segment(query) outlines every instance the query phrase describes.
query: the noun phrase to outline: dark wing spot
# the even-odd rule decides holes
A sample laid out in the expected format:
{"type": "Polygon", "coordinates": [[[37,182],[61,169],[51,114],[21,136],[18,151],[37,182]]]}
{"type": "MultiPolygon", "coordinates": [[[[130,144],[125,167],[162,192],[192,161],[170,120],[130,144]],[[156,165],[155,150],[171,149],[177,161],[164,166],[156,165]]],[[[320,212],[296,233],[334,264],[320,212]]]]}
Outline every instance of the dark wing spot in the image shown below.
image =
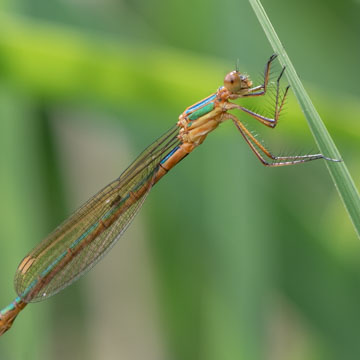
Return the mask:
{"type": "Polygon", "coordinates": [[[110,207],[112,207],[118,204],[119,204],[119,203],[121,200],[121,196],[119,195],[118,194],[112,202],[111,201],[110,207]]]}

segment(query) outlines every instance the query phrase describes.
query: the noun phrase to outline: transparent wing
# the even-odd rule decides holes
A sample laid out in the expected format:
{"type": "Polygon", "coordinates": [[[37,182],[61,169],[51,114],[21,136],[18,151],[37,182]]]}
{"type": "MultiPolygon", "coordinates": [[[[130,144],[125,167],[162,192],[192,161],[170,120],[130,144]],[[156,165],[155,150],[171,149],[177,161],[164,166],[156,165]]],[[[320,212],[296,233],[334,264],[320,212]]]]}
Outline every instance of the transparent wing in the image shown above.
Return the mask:
{"type": "Polygon", "coordinates": [[[150,146],[122,173],[120,177],[101,190],[75,212],[27,255],[20,264],[15,275],[15,288],[17,293],[28,302],[39,301],[53,295],[73,282],[98,262],[117,241],[141,207],[153,184],[153,180],[161,159],[179,144],[177,137],[178,126],[174,126],[150,146]]]}

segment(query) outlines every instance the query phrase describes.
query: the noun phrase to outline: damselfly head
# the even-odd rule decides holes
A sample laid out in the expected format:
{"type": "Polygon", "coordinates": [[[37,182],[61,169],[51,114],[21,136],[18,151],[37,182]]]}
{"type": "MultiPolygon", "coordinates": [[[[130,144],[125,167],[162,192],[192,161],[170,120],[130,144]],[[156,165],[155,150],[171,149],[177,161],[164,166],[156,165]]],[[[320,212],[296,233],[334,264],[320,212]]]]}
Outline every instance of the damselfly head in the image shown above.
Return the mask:
{"type": "Polygon", "coordinates": [[[247,75],[241,74],[239,71],[235,70],[226,75],[224,81],[224,85],[226,89],[235,94],[243,92],[243,91],[248,89],[252,86],[252,82],[247,75]]]}

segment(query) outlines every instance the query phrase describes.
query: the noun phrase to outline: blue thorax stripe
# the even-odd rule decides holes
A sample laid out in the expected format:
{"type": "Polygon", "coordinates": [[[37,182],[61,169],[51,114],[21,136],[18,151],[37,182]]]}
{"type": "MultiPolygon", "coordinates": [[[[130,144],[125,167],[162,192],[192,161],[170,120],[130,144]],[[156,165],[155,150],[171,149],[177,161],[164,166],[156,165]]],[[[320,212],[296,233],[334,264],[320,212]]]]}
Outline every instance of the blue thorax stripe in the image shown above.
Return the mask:
{"type": "Polygon", "coordinates": [[[185,114],[187,114],[194,111],[212,101],[215,99],[217,94],[216,93],[212,95],[211,95],[203,100],[195,104],[189,108],[185,111],[185,114]]]}

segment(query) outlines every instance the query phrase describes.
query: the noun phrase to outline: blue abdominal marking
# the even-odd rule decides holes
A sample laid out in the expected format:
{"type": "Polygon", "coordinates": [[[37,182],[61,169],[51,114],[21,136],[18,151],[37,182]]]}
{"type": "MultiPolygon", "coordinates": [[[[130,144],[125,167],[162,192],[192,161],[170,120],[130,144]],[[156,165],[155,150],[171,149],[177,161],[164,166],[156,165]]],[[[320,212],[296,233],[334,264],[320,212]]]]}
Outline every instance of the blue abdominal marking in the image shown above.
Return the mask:
{"type": "MultiPolygon", "coordinates": [[[[117,205],[113,207],[102,216],[101,220],[96,222],[91,226],[69,246],[69,249],[73,249],[84,239],[96,229],[101,221],[106,220],[112,216],[118,209],[122,207],[125,202],[129,199],[130,193],[138,190],[153,176],[153,172],[150,172],[140,183],[131,190],[129,192],[117,205]]],[[[57,257],[57,258],[42,271],[38,279],[34,279],[21,295],[21,296],[15,299],[17,302],[26,297],[31,290],[38,282],[49,274],[52,270],[70,251],[66,250],[57,257]]],[[[1,310],[0,314],[5,314],[9,310],[13,310],[15,307],[12,303],[5,308],[1,310]]],[[[179,147],[176,147],[168,156],[175,151],[179,147]]]]}
{"type": "Polygon", "coordinates": [[[77,239],[70,245],[70,249],[72,249],[76,247],[81,240],[82,240],[88,235],[97,227],[99,222],[96,222],[91,226],[77,239]]]}
{"type": "MultiPolygon", "coordinates": [[[[37,283],[41,279],[47,276],[52,270],[69,252],[66,250],[55,259],[52,263],[48,265],[46,269],[41,272],[39,279],[34,279],[31,284],[27,287],[23,293],[22,293],[20,298],[25,298],[26,296],[37,283]]],[[[74,249],[77,245],[97,228],[99,224],[99,220],[91,226],[79,237],[70,245],[69,249],[74,249]]],[[[128,193],[116,206],[112,208],[104,214],[101,220],[106,220],[112,216],[124,203],[130,196],[128,193]]],[[[142,182],[135,187],[132,191],[137,191],[148,180],[152,173],[145,177],[142,182]]],[[[2,314],[6,312],[6,310],[13,309],[15,305],[11,304],[8,307],[2,310],[2,314]]]]}
{"type": "Polygon", "coordinates": [[[15,309],[15,307],[13,303],[10,304],[0,311],[0,315],[5,315],[7,312],[15,309]]]}
{"type": "Polygon", "coordinates": [[[176,146],[172,151],[163,158],[160,162],[160,164],[162,164],[168,160],[179,148],[179,146],[176,146]]]}
{"type": "Polygon", "coordinates": [[[62,254],[55,259],[46,269],[41,272],[40,277],[42,278],[46,276],[53,268],[56,264],[57,264],[65,257],[68,252],[66,249],[62,254]]]}
{"type": "Polygon", "coordinates": [[[21,298],[25,298],[26,296],[34,286],[38,283],[38,279],[34,279],[30,284],[24,291],[20,296],[21,298]]]}
{"type": "Polygon", "coordinates": [[[14,301],[10,304],[0,311],[0,315],[5,315],[6,313],[7,312],[15,309],[16,305],[17,305],[22,301],[22,297],[18,296],[19,297],[16,297],[14,301]]]}

